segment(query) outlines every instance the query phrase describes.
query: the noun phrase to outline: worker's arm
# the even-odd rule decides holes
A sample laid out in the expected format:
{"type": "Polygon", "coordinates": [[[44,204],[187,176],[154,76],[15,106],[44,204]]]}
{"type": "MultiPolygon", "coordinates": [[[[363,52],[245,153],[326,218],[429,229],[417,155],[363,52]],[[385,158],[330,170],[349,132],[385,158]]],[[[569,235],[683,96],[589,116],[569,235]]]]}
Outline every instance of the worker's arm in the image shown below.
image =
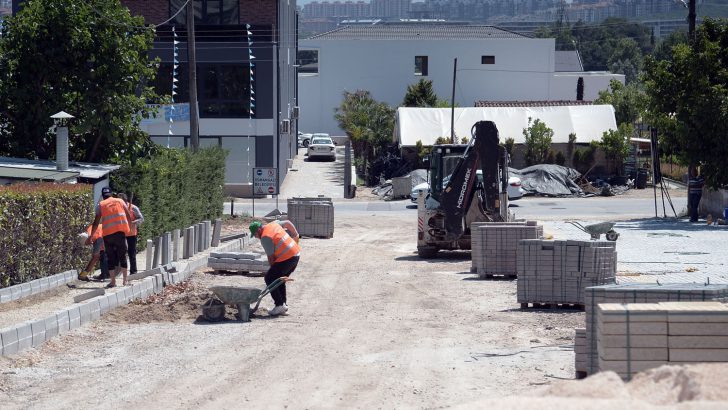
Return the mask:
{"type": "Polygon", "coordinates": [[[133,223],[138,226],[142,224],[144,222],[144,218],[143,215],[140,210],[137,206],[132,205],[132,209],[133,215],[135,219],[134,219],[133,223]]]}
{"type": "Polygon", "coordinates": [[[100,213],[97,212],[94,221],[92,225],[91,231],[86,241],[86,245],[88,245],[92,244],[92,239],[94,235],[100,221],[101,217],[100,213]]]}
{"type": "Polygon", "coordinates": [[[287,220],[283,220],[285,221],[280,221],[281,226],[283,227],[294,240],[297,244],[299,241],[300,237],[298,232],[294,225],[289,221],[287,220]]]}

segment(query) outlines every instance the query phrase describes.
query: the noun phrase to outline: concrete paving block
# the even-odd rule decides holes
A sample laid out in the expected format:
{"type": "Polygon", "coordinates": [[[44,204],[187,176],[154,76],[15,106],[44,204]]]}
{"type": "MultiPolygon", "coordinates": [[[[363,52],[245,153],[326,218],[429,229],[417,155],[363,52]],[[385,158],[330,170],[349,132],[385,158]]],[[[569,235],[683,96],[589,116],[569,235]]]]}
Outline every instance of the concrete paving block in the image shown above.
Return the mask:
{"type": "Polygon", "coordinates": [[[57,323],[58,329],[58,333],[61,334],[68,332],[70,330],[69,315],[69,310],[56,311],[55,315],[57,323]]]}
{"type": "Polygon", "coordinates": [[[90,305],[91,313],[91,321],[97,320],[100,318],[101,312],[100,304],[100,300],[101,296],[96,298],[92,299],[88,302],[86,302],[90,305]]]}
{"type": "Polygon", "coordinates": [[[32,292],[31,286],[29,282],[28,284],[27,282],[20,285],[21,289],[21,298],[25,298],[26,297],[31,296],[32,292]]]}
{"type": "Polygon", "coordinates": [[[34,295],[40,293],[41,289],[40,280],[37,279],[29,282],[31,290],[31,295],[34,295]]]}
{"type": "Polygon", "coordinates": [[[690,349],[690,348],[697,349],[728,349],[728,336],[670,336],[668,339],[668,347],[671,349],[681,348],[690,349]]]}
{"type": "Polygon", "coordinates": [[[107,296],[108,295],[105,295],[98,298],[99,307],[100,315],[102,315],[106,313],[110,310],[109,300],[107,296]]]}
{"type": "Polygon", "coordinates": [[[670,361],[689,362],[728,362],[728,349],[699,349],[692,348],[688,349],[670,349],[670,361]]]}
{"type": "Polygon", "coordinates": [[[50,280],[48,277],[44,277],[39,279],[40,283],[40,287],[41,291],[42,292],[46,291],[50,289],[50,280]]]}
{"type": "Polygon", "coordinates": [[[74,303],[77,303],[97,297],[105,294],[105,289],[101,288],[97,289],[95,289],[91,291],[84,293],[80,295],[74,296],[73,301],[74,299],[74,303]]]}
{"type": "Polygon", "coordinates": [[[667,361],[642,361],[634,360],[630,362],[624,361],[607,361],[599,360],[599,371],[613,371],[626,374],[630,369],[633,374],[645,370],[662,366],[662,365],[669,364],[667,361]]]}
{"type": "Polygon", "coordinates": [[[68,309],[69,321],[69,330],[72,330],[77,328],[81,326],[80,306],[73,306],[68,309]]]}
{"type": "Polygon", "coordinates": [[[85,302],[78,305],[79,309],[80,317],[80,325],[83,325],[88,323],[92,320],[91,311],[91,305],[89,302],[85,302]]]}
{"type": "Polygon", "coordinates": [[[126,299],[126,303],[127,303],[131,302],[134,298],[134,295],[133,290],[131,286],[127,286],[123,288],[123,290],[125,295],[124,298],[126,299]]]}
{"type": "Polygon", "coordinates": [[[53,315],[49,316],[44,319],[45,325],[45,331],[46,341],[58,335],[59,333],[59,329],[57,317],[54,313],[53,315]]]}
{"type": "Polygon", "coordinates": [[[118,302],[117,295],[115,294],[108,294],[104,297],[106,297],[106,304],[108,308],[109,311],[114,309],[118,306],[118,302]]]}
{"type": "MultiPolygon", "coordinates": [[[[665,322],[658,322],[654,323],[650,322],[643,322],[639,323],[631,323],[629,327],[629,333],[633,335],[667,335],[668,324],[665,322]]],[[[602,335],[627,335],[627,327],[626,323],[602,323],[597,328],[597,332],[602,335]]],[[[693,333],[688,333],[689,335],[693,333]]]]}
{"type": "Polygon", "coordinates": [[[141,283],[135,283],[134,285],[133,283],[131,287],[132,291],[133,299],[140,299],[142,296],[142,289],[143,287],[141,283]]]}
{"type": "Polygon", "coordinates": [[[633,348],[629,349],[625,348],[618,348],[602,347],[601,344],[598,348],[599,358],[606,361],[618,361],[631,359],[637,361],[667,361],[672,352],[671,350],[668,356],[668,348],[633,348]]]}
{"type": "Polygon", "coordinates": [[[702,323],[698,324],[688,323],[669,323],[669,336],[728,336],[728,326],[722,323],[702,323]]]}
{"type": "Polygon", "coordinates": [[[11,291],[11,300],[17,300],[21,298],[21,287],[16,285],[17,286],[14,286],[10,287],[11,291]]]}
{"type": "Polygon", "coordinates": [[[17,327],[8,327],[0,330],[0,339],[2,342],[2,355],[7,356],[18,352],[18,344],[17,327]]]}
{"type": "Polygon", "coordinates": [[[31,326],[31,322],[25,322],[16,325],[17,330],[18,342],[18,352],[22,351],[31,347],[32,347],[32,341],[33,335],[31,326]]]}
{"type": "MultiPolygon", "coordinates": [[[[626,335],[600,335],[598,341],[601,345],[613,348],[625,348],[629,346],[633,348],[647,348],[651,347],[668,348],[668,335],[630,335],[629,337],[626,335]]],[[[586,339],[583,340],[586,346],[586,339]]]]}
{"type": "Polygon", "coordinates": [[[0,303],[6,303],[12,301],[12,290],[9,288],[2,288],[4,289],[0,289],[0,303]]]}
{"type": "Polygon", "coordinates": [[[128,302],[128,298],[126,297],[126,293],[123,289],[119,291],[118,291],[113,294],[113,296],[115,296],[117,300],[117,305],[118,307],[126,305],[128,302]]]}

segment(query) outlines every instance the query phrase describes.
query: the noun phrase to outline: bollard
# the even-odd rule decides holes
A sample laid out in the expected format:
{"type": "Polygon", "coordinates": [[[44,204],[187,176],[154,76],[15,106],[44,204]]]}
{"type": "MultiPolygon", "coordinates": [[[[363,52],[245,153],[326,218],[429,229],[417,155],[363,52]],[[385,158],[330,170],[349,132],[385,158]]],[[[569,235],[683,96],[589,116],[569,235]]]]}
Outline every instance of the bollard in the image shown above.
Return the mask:
{"type": "Polygon", "coordinates": [[[174,229],[172,233],[172,261],[176,261],[179,260],[179,245],[180,233],[180,229],[174,229]]]}
{"type": "Polygon", "coordinates": [[[220,242],[221,230],[222,221],[218,218],[219,219],[215,219],[212,233],[211,246],[215,247],[219,246],[220,242]]]}
{"type": "Polygon", "coordinates": [[[160,238],[162,239],[161,254],[161,264],[166,266],[169,262],[170,246],[171,233],[167,232],[160,238]]]}
{"type": "Polygon", "coordinates": [[[204,224],[202,223],[198,223],[197,225],[196,223],[197,229],[197,243],[196,252],[200,252],[204,251],[204,224]]]}
{"type": "Polygon", "coordinates": [[[161,248],[161,237],[155,237],[154,240],[154,249],[152,261],[152,269],[155,268],[159,265],[160,254],[161,248]]]}
{"type": "Polygon", "coordinates": [[[205,232],[205,249],[209,249],[211,242],[211,222],[210,220],[206,220],[205,222],[204,220],[205,232]]]}
{"type": "Polygon", "coordinates": [[[199,226],[200,225],[196,224],[191,227],[192,229],[192,237],[193,235],[192,242],[193,244],[192,249],[192,253],[195,254],[198,252],[198,248],[199,244],[198,245],[199,239],[199,226]]]}
{"type": "Polygon", "coordinates": [[[183,234],[183,259],[187,259],[191,256],[189,252],[190,247],[189,244],[190,241],[189,228],[185,228],[183,234]]]}
{"type": "Polygon", "coordinates": [[[153,252],[153,243],[151,239],[148,239],[146,243],[146,270],[151,270],[152,268],[153,252]]]}
{"type": "Polygon", "coordinates": [[[189,227],[188,230],[189,238],[188,247],[188,251],[189,257],[190,257],[194,256],[195,252],[195,242],[194,231],[195,233],[194,227],[189,227]]]}

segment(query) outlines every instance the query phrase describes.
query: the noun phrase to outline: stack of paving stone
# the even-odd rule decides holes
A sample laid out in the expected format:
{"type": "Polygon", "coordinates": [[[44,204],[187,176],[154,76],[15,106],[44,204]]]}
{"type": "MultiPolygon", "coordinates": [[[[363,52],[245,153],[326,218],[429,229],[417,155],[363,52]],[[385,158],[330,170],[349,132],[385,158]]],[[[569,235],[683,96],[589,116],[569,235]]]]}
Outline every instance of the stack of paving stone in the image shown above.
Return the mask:
{"type": "Polygon", "coordinates": [[[517,274],[517,250],[519,241],[523,239],[538,239],[543,237],[543,226],[539,226],[536,221],[521,221],[523,222],[481,223],[471,223],[471,233],[472,243],[471,247],[472,265],[471,272],[477,272],[480,277],[491,277],[496,274],[515,278],[517,274]]]}
{"type": "Polygon", "coordinates": [[[212,252],[208,258],[208,267],[216,270],[220,270],[242,272],[266,272],[269,268],[269,264],[266,256],[261,254],[249,252],[212,252]]]}
{"type": "Polygon", "coordinates": [[[295,226],[300,236],[305,236],[323,238],[332,238],[334,230],[334,207],[331,198],[321,198],[296,198],[288,199],[287,204],[287,210],[288,218],[295,226]]]}
{"type": "Polygon", "coordinates": [[[597,305],[605,303],[649,303],[690,301],[694,302],[703,301],[723,301],[728,300],[728,285],[709,285],[692,283],[684,284],[651,284],[630,283],[626,284],[609,285],[589,287],[585,289],[586,336],[587,340],[586,351],[587,364],[586,369],[587,374],[593,374],[599,371],[599,360],[597,352],[597,310],[597,305]]]}
{"type": "Polygon", "coordinates": [[[576,241],[522,240],[518,242],[517,263],[518,276],[517,289],[517,298],[522,307],[527,307],[529,303],[552,305],[584,305],[584,287],[615,283],[617,260],[615,243],[608,241],[576,241]]]}
{"type": "Polygon", "coordinates": [[[725,304],[717,302],[661,302],[655,303],[621,304],[599,304],[597,310],[599,367],[601,371],[614,371],[628,381],[637,372],[670,363],[683,364],[710,362],[728,362],[728,308],[725,304]]]}
{"type": "Polygon", "coordinates": [[[587,355],[586,347],[587,342],[586,337],[586,328],[575,328],[575,341],[574,345],[575,359],[575,371],[577,379],[586,377],[587,355]]]}

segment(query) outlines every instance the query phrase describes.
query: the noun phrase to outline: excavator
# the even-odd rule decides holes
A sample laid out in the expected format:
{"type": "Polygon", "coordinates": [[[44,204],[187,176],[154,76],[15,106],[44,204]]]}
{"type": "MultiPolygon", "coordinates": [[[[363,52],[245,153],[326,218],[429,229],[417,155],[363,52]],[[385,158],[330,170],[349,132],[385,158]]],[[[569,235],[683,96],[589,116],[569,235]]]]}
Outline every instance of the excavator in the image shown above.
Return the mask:
{"type": "Polygon", "coordinates": [[[468,144],[435,144],[426,160],[430,182],[430,192],[426,195],[419,195],[417,204],[418,216],[417,251],[420,258],[432,258],[441,250],[471,249],[471,224],[477,222],[508,222],[513,220],[513,215],[509,212],[507,191],[509,158],[506,149],[500,145],[497,126],[491,121],[478,121],[471,130],[472,137],[468,144]]]}

